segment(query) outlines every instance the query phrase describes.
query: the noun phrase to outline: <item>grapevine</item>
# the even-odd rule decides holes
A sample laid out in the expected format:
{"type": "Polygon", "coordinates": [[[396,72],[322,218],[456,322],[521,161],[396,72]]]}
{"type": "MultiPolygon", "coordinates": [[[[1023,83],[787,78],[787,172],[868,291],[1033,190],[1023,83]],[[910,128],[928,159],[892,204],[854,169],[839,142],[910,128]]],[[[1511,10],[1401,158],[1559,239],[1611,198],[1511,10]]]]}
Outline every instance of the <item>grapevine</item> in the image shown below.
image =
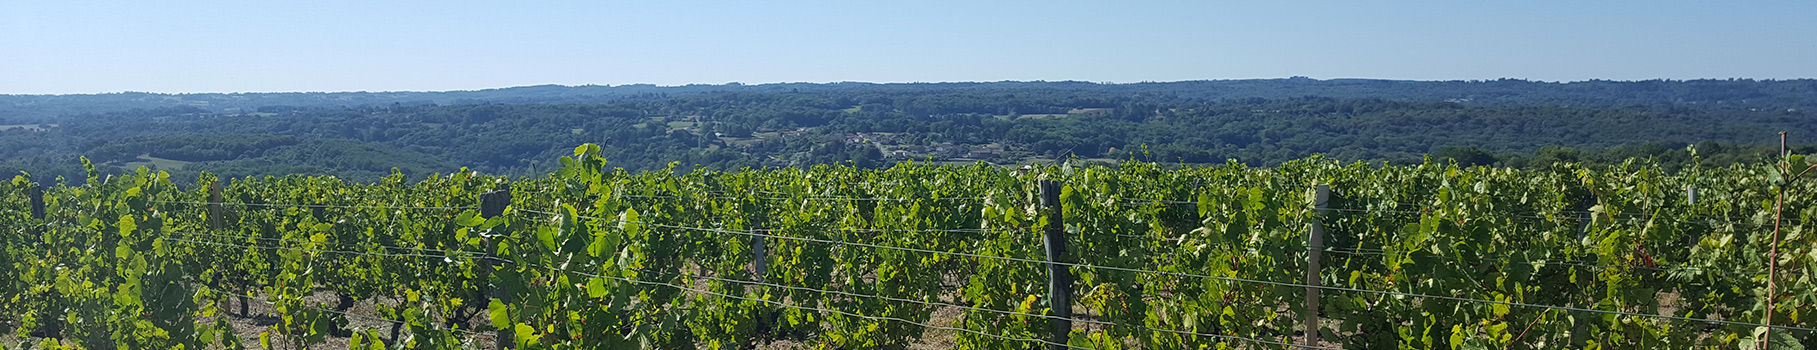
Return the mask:
{"type": "Polygon", "coordinates": [[[1262,169],[1234,163],[1194,169],[1131,161],[1114,167],[1039,166],[1030,171],[906,162],[880,170],[825,165],[808,168],[631,172],[611,168],[597,145],[582,145],[550,176],[514,179],[461,170],[412,180],[398,173],[369,184],[312,176],[222,179],[206,174],[187,185],[151,171],[58,184],[21,174],[0,186],[0,231],[5,232],[0,305],[9,317],[9,348],[80,349],[145,348],[682,348],[743,349],[780,341],[827,349],[905,348],[924,343],[971,349],[1021,349],[1045,346],[1092,349],[1288,348],[1306,332],[1316,332],[1322,347],[1359,349],[1738,348],[1765,341],[1775,348],[1817,345],[1816,251],[1807,228],[1817,216],[1817,186],[1772,163],[1669,171],[1640,159],[1602,170],[1564,163],[1539,172],[1428,162],[1403,166],[1341,163],[1315,157],[1262,169]],[[1037,182],[1057,180],[1077,313],[1066,344],[1050,344],[1047,262],[1040,245],[1050,211],[1040,210],[1037,182]],[[1310,198],[1316,184],[1330,185],[1323,247],[1307,247],[1307,225],[1319,215],[1310,198]],[[1304,309],[1308,249],[1322,250],[1320,311],[1304,309]],[[1785,191],[1779,261],[1767,262],[1780,187],[1785,191]],[[482,214],[481,194],[497,191],[511,196],[501,215],[482,214]],[[260,329],[235,329],[233,317],[271,317],[260,329]],[[35,218],[27,198],[41,189],[48,212],[35,218]],[[1327,321],[1311,328],[1298,323],[1314,311],[1327,321]],[[1698,188],[1698,202],[1685,200],[1686,188],[1698,188]],[[1770,278],[1780,295],[1766,295],[1770,278]]]}

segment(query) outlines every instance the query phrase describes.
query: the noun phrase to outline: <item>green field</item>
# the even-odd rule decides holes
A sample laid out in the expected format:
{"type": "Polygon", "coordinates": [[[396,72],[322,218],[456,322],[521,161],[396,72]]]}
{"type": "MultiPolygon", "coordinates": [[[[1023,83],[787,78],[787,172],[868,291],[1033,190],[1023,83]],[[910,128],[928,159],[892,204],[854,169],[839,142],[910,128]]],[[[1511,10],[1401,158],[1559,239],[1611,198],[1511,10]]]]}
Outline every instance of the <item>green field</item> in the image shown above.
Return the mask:
{"type": "Polygon", "coordinates": [[[127,162],[122,165],[126,168],[133,169],[142,166],[148,167],[155,170],[166,170],[168,171],[181,170],[188,164],[193,162],[182,161],[153,157],[148,154],[138,156],[138,161],[127,162]]]}

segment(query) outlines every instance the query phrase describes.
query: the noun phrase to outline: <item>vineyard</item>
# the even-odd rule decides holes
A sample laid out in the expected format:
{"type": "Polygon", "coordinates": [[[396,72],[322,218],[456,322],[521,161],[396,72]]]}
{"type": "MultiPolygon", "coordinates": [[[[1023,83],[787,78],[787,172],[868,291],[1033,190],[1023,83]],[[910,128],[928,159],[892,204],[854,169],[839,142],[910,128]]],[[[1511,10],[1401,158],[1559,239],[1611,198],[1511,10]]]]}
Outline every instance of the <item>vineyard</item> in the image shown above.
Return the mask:
{"type": "Polygon", "coordinates": [[[157,172],[57,182],[20,175],[0,187],[0,228],[4,241],[0,278],[6,349],[615,348],[1032,349],[1656,349],[1800,349],[1817,345],[1817,239],[1809,230],[1817,216],[1817,182],[1796,180],[1809,165],[1795,155],[1775,164],[1664,171],[1638,160],[1603,170],[1562,164],[1536,171],[1431,163],[1408,166],[1346,164],[1314,157],[1264,169],[1235,164],[1194,169],[1133,162],[1114,167],[1045,166],[1022,169],[906,163],[878,170],[833,166],[793,169],[632,173],[612,169],[595,145],[583,145],[548,178],[513,179],[462,171],[412,180],[398,174],[364,185],[329,177],[202,178],[182,185],[157,172]]]}

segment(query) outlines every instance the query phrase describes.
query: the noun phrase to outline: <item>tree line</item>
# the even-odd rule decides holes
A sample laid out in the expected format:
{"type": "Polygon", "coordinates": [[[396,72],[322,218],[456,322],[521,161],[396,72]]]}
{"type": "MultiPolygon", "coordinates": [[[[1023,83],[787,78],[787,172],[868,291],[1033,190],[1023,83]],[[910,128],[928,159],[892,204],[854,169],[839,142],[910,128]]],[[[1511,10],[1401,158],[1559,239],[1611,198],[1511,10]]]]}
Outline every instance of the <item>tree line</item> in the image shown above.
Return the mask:
{"type": "MultiPolygon", "coordinates": [[[[128,168],[149,164],[185,177],[204,170],[232,177],[307,173],[370,180],[398,171],[414,177],[466,167],[489,172],[526,175],[546,172],[558,166],[536,161],[557,158],[577,143],[600,143],[612,166],[630,169],[784,167],[836,163],[873,167],[908,160],[1012,164],[1072,159],[1107,162],[1126,160],[1190,164],[1236,162],[1267,166],[1316,154],[1345,161],[1416,163],[1431,155],[1473,165],[1543,167],[1558,161],[1613,165],[1634,157],[1654,157],[1668,163],[1702,162],[1720,164],[1754,161],[1777,152],[1776,131],[1817,136],[1817,126],[1801,108],[1726,108],[1677,102],[1605,106],[1542,103],[1500,104],[1364,97],[1208,98],[1160,93],[1061,88],[1033,83],[1002,85],[871,85],[628,96],[601,103],[504,104],[395,104],[351,107],[268,106],[231,113],[195,106],[146,108],[58,117],[48,129],[0,129],[0,172],[30,171],[44,178],[82,174],[77,157],[84,156],[105,167],[128,168]]],[[[1473,84],[1535,84],[1530,82],[1481,82],[1473,84]]]]}

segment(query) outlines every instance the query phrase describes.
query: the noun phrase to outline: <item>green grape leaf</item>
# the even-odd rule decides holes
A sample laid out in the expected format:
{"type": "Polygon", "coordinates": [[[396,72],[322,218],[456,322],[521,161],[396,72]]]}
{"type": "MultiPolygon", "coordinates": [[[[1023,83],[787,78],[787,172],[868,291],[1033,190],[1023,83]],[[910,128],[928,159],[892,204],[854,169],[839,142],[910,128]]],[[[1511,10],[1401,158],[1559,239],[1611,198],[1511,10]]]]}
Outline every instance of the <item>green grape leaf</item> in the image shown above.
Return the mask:
{"type": "Polygon", "coordinates": [[[562,157],[557,160],[564,166],[556,171],[555,175],[562,178],[572,178],[576,176],[576,170],[577,166],[576,161],[572,158],[566,157],[562,157]]]}
{"type": "Polygon", "coordinates": [[[608,294],[609,290],[605,287],[604,282],[605,279],[600,277],[596,277],[589,279],[587,286],[588,293],[590,298],[601,298],[608,294]]]}
{"type": "Polygon", "coordinates": [[[1097,345],[1103,341],[1102,337],[1102,333],[1091,333],[1083,329],[1073,329],[1070,333],[1068,337],[1067,345],[1072,348],[1091,349],[1095,349],[1102,348],[1097,345]]]}
{"type": "Polygon", "coordinates": [[[591,242],[590,241],[587,247],[587,254],[588,256],[597,258],[610,248],[607,246],[607,242],[604,238],[605,234],[596,234],[591,242]]]}
{"type": "Polygon", "coordinates": [[[488,307],[489,314],[492,325],[498,329],[507,329],[512,323],[508,315],[508,309],[499,299],[494,299],[489,302],[488,307]]]}
{"type": "Polygon", "coordinates": [[[1767,327],[1755,327],[1749,340],[1743,341],[1743,348],[1751,348],[1762,339],[1767,339],[1767,348],[1778,350],[1804,350],[1806,348],[1799,340],[1792,336],[1791,332],[1781,330],[1773,332],[1771,338],[1766,338],[1767,327]]]}
{"type": "Polygon", "coordinates": [[[634,235],[641,230],[641,224],[639,221],[639,214],[635,209],[627,208],[625,212],[621,215],[620,228],[628,235],[634,235]]]}
{"type": "Polygon", "coordinates": [[[456,224],[466,227],[471,227],[478,226],[484,223],[485,219],[480,217],[476,211],[468,210],[464,211],[457,215],[456,220],[456,224]]]}
{"type": "Polygon", "coordinates": [[[369,340],[369,346],[368,350],[385,350],[387,349],[386,345],[381,338],[375,336],[371,336],[369,340]]]}
{"type": "Polygon", "coordinates": [[[517,323],[514,328],[515,341],[517,342],[519,348],[523,348],[530,344],[537,344],[540,340],[540,335],[537,333],[535,328],[529,325],[521,323],[517,323]]]}
{"type": "Polygon", "coordinates": [[[546,226],[537,228],[536,233],[538,240],[551,252],[556,252],[560,250],[556,242],[557,229],[553,227],[548,227],[546,226]]]}

